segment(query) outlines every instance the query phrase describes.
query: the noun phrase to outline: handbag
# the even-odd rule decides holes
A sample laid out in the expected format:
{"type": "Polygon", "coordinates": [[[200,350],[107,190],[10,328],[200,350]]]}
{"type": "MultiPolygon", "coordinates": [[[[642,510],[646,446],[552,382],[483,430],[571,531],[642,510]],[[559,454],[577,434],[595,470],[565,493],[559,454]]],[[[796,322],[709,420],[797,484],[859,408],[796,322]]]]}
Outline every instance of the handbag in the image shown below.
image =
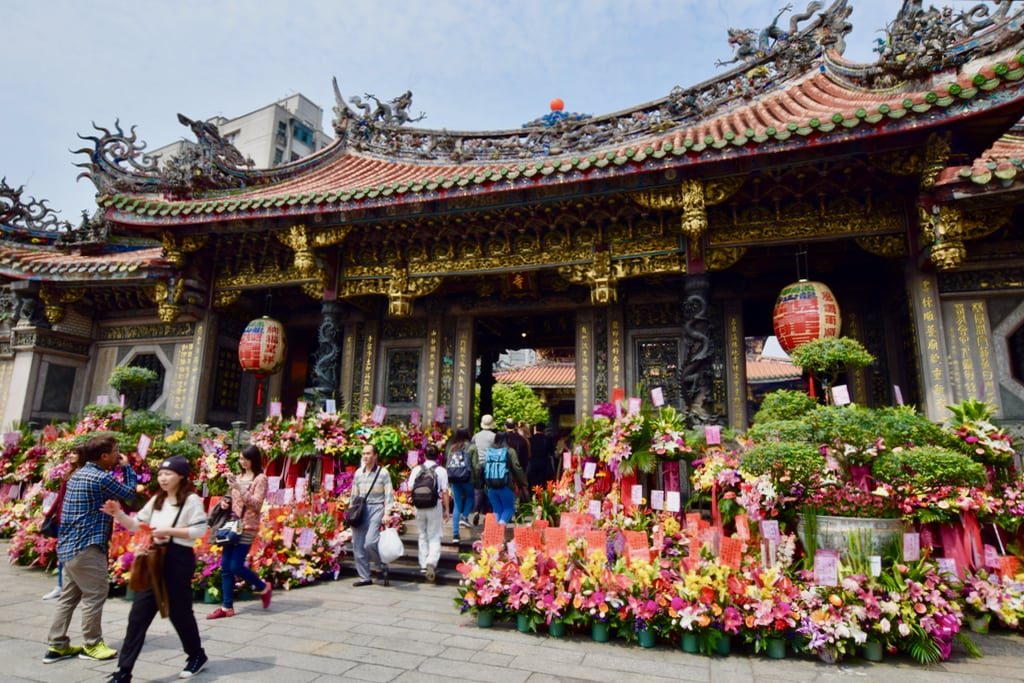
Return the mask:
{"type": "Polygon", "coordinates": [[[218,545],[227,546],[238,544],[241,538],[240,527],[240,521],[237,519],[232,519],[226,522],[215,531],[213,543],[218,545]]]}
{"type": "MultiPolygon", "coordinates": [[[[133,558],[130,570],[129,583],[129,589],[135,592],[139,592],[154,589],[154,584],[159,580],[160,574],[157,573],[162,566],[166,550],[166,545],[151,546],[146,552],[136,554],[133,558]]],[[[171,526],[172,528],[176,527],[184,505],[180,506],[171,526]]]]}
{"type": "Polygon", "coordinates": [[[40,527],[40,532],[44,537],[51,538],[57,538],[59,531],[59,524],[57,521],[55,516],[47,516],[42,523],[40,527]]]}
{"type": "MultiPolygon", "coordinates": [[[[366,513],[366,495],[361,496],[355,496],[351,499],[348,507],[345,512],[345,519],[349,527],[355,527],[362,523],[366,513]]],[[[381,468],[378,466],[377,470],[370,487],[368,491],[372,491],[379,476],[381,468]]]]}

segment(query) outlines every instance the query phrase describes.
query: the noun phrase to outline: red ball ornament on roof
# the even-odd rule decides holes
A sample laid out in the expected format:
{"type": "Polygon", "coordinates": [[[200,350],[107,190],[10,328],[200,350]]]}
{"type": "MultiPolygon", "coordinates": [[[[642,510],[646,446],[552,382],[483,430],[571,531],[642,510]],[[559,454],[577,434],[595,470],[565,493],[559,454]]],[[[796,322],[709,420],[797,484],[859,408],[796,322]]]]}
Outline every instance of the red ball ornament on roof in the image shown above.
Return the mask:
{"type": "Polygon", "coordinates": [[[550,107],[551,111],[556,112],[561,112],[564,108],[564,103],[562,99],[557,97],[552,99],[550,103],[550,107]]]}
{"type": "Polygon", "coordinates": [[[775,334],[783,350],[788,353],[805,342],[821,338],[834,338],[839,335],[841,320],[838,304],[832,292],[825,284],[802,279],[783,288],[778,296],[773,313],[773,325],[775,334]]]}
{"type": "Polygon", "coordinates": [[[283,325],[278,321],[263,315],[263,317],[248,322],[238,344],[238,354],[240,365],[244,371],[256,373],[257,378],[277,372],[284,364],[286,349],[286,337],[283,325]]]}

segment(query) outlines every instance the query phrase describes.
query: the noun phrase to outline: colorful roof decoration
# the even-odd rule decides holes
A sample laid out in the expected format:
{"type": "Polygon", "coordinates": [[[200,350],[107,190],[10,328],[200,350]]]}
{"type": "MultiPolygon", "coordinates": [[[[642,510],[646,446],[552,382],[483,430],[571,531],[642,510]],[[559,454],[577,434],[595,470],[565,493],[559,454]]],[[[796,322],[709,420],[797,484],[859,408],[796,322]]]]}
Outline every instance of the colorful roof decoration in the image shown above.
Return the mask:
{"type": "Polygon", "coordinates": [[[967,179],[978,185],[994,184],[1006,187],[1012,184],[1019,178],[1024,178],[1024,120],[1000,138],[968,167],[961,167],[958,171],[958,176],[962,179],[967,179]]]}
{"type": "Polygon", "coordinates": [[[499,383],[506,384],[521,383],[534,388],[574,388],[576,372],[574,363],[556,363],[546,362],[493,373],[499,383]]]}
{"type": "Polygon", "coordinates": [[[85,255],[78,253],[67,253],[48,247],[14,245],[0,242],[0,275],[16,279],[76,282],[81,281],[94,281],[98,275],[104,280],[136,280],[154,276],[153,271],[165,271],[170,267],[162,254],[162,248],[156,247],[137,250],[97,255],[85,255]]]}
{"type": "Polygon", "coordinates": [[[1021,99],[1024,70],[1024,7],[1011,13],[1011,3],[1001,0],[993,11],[984,5],[956,14],[922,9],[919,2],[908,1],[886,32],[876,64],[854,64],[841,57],[850,11],[848,0],[836,0],[823,12],[819,1],[790,17],[789,32],[779,26],[782,11],[766,29],[729,29],[738,65],[716,78],[631,109],[602,116],[568,116],[509,131],[464,132],[410,128],[411,92],[385,102],[375,97],[345,99],[335,83],[336,143],[315,155],[277,169],[258,171],[241,168],[218,132],[184,117],[199,139],[203,159],[169,180],[145,158],[134,134],[118,129],[93,140],[85,173],[97,184],[108,220],[141,226],[181,225],[282,216],[296,216],[516,190],[540,185],[585,182],[597,179],[839,143],[908,128],[932,127],[1021,99]],[[185,188],[183,178],[201,178],[185,188]]]}

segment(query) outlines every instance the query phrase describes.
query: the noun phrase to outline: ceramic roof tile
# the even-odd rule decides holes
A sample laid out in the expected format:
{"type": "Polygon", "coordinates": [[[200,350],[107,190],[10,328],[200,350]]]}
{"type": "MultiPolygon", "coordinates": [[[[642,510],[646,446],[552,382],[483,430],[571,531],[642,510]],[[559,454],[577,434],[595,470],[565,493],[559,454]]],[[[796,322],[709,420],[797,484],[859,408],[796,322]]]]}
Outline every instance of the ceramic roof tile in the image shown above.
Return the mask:
{"type": "Polygon", "coordinates": [[[163,268],[167,266],[162,254],[162,248],[157,247],[98,255],[84,255],[22,245],[0,243],[0,274],[17,279],[33,274],[36,279],[58,279],[66,281],[87,281],[93,279],[92,275],[102,272],[134,273],[140,268],[163,268]]]}
{"type": "Polygon", "coordinates": [[[503,384],[522,383],[532,387],[543,388],[568,388],[575,387],[575,378],[576,372],[574,363],[543,363],[534,365],[521,367],[494,373],[495,378],[498,382],[503,384]]]}

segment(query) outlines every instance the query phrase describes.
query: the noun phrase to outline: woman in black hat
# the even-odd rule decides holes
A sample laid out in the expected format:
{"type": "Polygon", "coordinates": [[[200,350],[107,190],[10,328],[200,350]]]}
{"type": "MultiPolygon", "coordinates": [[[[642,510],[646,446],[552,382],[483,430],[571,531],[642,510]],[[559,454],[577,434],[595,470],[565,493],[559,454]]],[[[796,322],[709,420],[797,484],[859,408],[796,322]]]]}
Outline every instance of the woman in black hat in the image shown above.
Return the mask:
{"type": "MultiPolygon", "coordinates": [[[[151,526],[154,550],[149,551],[163,555],[162,578],[166,592],[167,611],[188,658],[179,678],[190,678],[198,673],[207,662],[192,607],[192,579],[195,569],[194,542],[207,531],[207,521],[201,498],[195,493],[188,477],[190,468],[186,458],[174,455],[159,464],[157,478],[160,489],[134,517],[127,516],[116,501],[109,501],[101,508],[127,529],[136,532],[142,523],[151,526]]],[[[135,661],[140,653],[150,624],[160,608],[156,591],[150,589],[136,592],[130,613],[126,634],[118,660],[118,670],[108,680],[119,683],[131,682],[135,661]]]]}

